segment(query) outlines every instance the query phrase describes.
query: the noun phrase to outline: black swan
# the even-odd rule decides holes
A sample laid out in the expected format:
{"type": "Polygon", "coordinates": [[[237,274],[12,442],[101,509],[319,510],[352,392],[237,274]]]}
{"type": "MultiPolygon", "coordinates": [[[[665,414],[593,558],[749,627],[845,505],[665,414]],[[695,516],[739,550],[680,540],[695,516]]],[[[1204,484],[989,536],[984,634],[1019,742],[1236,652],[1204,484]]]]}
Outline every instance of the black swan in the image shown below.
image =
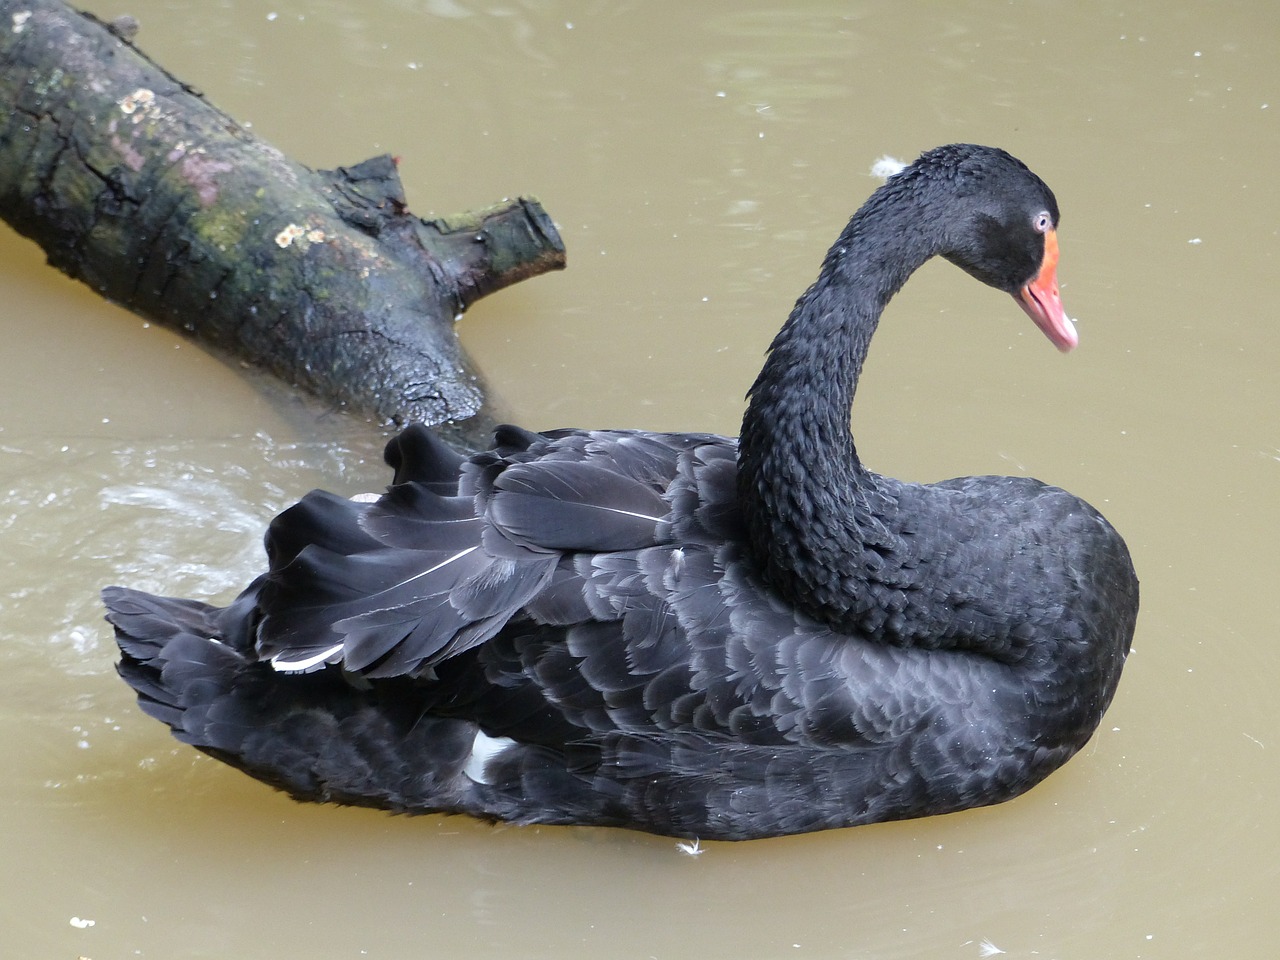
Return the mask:
{"type": "Polygon", "coordinates": [[[1039,782],[1086,743],[1114,695],[1136,621],[1139,587],[1123,538],[1085,501],[1031,479],[984,475],[919,486],[870,473],[857,459],[849,405],[882,308],[921,263],[938,254],[1015,299],[1061,350],[1077,342],[1057,295],[1056,198],[1023,163],[997,148],[953,144],[927,152],[879,188],[852,218],[774,342],[752,389],[739,441],[709,434],[498,428],[492,449],[464,459],[422,427],[409,426],[386,447],[394,482],[380,499],[357,502],[316,490],[277,517],[265,537],[270,568],[225,609],[111,586],[103,594],[122,654],[119,670],[146,712],[169,725],[177,738],[301,799],[527,823],[609,825],[686,838],[748,839],[950,812],[1009,799],[1039,782]]]}

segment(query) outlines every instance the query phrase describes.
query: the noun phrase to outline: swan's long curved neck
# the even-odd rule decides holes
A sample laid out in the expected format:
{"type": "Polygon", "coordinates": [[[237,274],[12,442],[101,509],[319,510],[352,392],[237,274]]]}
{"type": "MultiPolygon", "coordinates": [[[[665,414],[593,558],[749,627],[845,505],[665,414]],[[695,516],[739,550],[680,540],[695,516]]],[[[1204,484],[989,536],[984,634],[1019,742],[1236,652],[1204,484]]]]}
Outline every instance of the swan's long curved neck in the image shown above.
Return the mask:
{"type": "Polygon", "coordinates": [[[863,585],[869,571],[906,560],[908,548],[896,526],[898,485],[865,470],[858,458],[850,426],[850,410],[864,358],[885,305],[923,262],[939,251],[928,212],[891,181],[862,206],[828,254],[818,278],[797,303],[792,314],[772,344],[764,368],[750,392],[739,443],[739,497],[750,539],[767,580],[795,605],[814,616],[846,629],[867,630],[867,617],[881,618],[863,585]]]}

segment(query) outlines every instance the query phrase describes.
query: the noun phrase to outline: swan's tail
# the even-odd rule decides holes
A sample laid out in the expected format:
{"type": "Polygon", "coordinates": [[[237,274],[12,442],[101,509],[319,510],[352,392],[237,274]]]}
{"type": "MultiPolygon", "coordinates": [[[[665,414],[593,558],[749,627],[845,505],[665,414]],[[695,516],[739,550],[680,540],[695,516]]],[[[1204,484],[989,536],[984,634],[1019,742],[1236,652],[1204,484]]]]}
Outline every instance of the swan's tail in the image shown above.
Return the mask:
{"type": "Polygon", "coordinates": [[[108,587],[102,594],[122,655],[117,672],[137,693],[139,705],[148,714],[166,724],[177,738],[301,800],[329,801],[402,810],[476,813],[472,778],[477,729],[471,722],[422,715],[414,700],[350,685],[335,669],[302,676],[278,674],[269,664],[257,660],[241,635],[237,606],[218,608],[195,601],[158,597],[126,588],[108,587]]]}
{"type": "Polygon", "coordinates": [[[210,734],[209,706],[219,693],[229,688],[247,665],[246,659],[219,635],[219,609],[196,601],[159,597],[121,587],[108,587],[101,594],[123,656],[117,671],[134,689],[144,712],[168,725],[179,740],[199,746],[217,746],[210,734]]]}

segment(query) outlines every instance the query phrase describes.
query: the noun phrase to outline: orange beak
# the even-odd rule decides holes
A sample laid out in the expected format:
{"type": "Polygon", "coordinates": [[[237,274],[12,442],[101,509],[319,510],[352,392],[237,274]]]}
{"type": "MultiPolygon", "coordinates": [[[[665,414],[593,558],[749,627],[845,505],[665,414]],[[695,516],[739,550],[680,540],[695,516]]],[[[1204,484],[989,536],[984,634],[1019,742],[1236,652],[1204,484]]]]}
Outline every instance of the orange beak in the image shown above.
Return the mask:
{"type": "Polygon", "coordinates": [[[1051,229],[1044,234],[1044,254],[1040,270],[1035,278],[1015,294],[1015,299],[1037,326],[1061,352],[1068,352],[1078,345],[1078,335],[1073,323],[1066,315],[1061,303],[1056,274],[1059,253],[1055,230],[1051,229]]]}

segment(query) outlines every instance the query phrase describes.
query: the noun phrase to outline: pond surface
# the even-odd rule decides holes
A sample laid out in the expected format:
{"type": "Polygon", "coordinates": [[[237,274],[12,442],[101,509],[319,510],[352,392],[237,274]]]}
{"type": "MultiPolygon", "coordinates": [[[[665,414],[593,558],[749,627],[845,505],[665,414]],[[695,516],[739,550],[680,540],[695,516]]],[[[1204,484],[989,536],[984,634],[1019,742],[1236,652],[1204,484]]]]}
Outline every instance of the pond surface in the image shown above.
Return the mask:
{"type": "MultiPolygon", "coordinates": [[[[484,300],[462,321],[461,336],[514,418],[528,427],[606,426],[734,432],[765,347],[850,213],[874,187],[871,162],[959,139],[1004,145],[1054,187],[1063,210],[1061,288],[1083,345],[1061,357],[1008,301],[943,264],[929,264],[889,308],[853,412],[860,453],[874,469],[919,481],[990,472],[1036,475],[1093,501],[1129,539],[1144,591],[1138,633],[1119,693],[1095,740],[1063,770],[1020,800],[967,814],[681,853],[672,841],[615,830],[490,828],[461,818],[395,818],[369,811],[300,805],[172,740],[120,683],[95,593],[108,582],[226,601],[260,568],[260,533],[271,516],[314,485],[349,494],[383,485],[382,429],[298,404],[45,268],[40,251],[7,231],[0,235],[0,670],[1,847],[0,926],[12,956],[115,958],[854,958],[1245,958],[1274,956],[1280,879],[1280,643],[1280,327],[1276,314],[1280,22],[1271,3],[1061,2],[566,3],[553,0],[282,0],[270,3],[131,0],[144,50],[299,161],[324,168],[394,152],[415,213],[445,213],[535,193],[562,227],[571,267],[484,300]]],[[[101,17],[126,8],[94,0],[101,17]]]]}

